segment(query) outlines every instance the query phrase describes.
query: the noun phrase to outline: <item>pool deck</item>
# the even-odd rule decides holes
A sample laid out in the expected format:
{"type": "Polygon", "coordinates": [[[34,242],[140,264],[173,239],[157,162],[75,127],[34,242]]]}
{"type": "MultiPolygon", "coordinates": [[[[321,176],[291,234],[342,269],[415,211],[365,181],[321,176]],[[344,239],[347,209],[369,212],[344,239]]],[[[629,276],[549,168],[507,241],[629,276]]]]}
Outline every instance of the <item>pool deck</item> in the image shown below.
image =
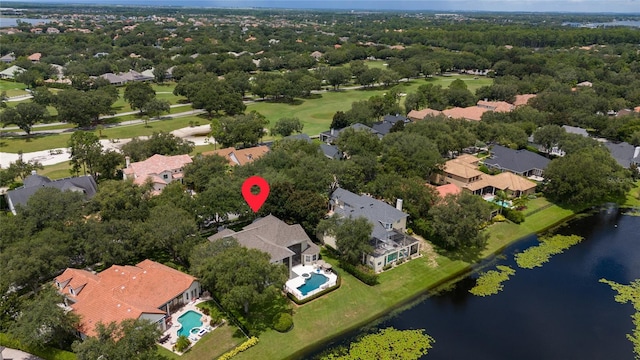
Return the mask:
{"type": "Polygon", "coordinates": [[[291,272],[297,275],[297,276],[287,281],[285,285],[285,290],[291,293],[300,300],[307,298],[329,287],[336,285],[337,281],[337,274],[330,270],[325,270],[321,269],[316,265],[297,265],[292,268],[291,272]],[[309,292],[307,295],[303,295],[297,288],[304,285],[306,281],[302,274],[308,274],[312,273],[319,273],[327,277],[328,281],[320,286],[319,288],[309,292]]]}
{"type": "MultiPolygon", "coordinates": [[[[197,299],[197,300],[190,302],[177,311],[171,314],[172,324],[163,334],[163,337],[168,335],[169,337],[167,341],[163,343],[159,343],[159,345],[173,352],[173,345],[177,342],[178,336],[178,332],[182,325],[178,321],[179,317],[189,311],[195,311],[202,314],[202,328],[207,329],[207,333],[213,330],[209,325],[211,319],[209,315],[204,315],[201,310],[196,307],[196,305],[207,300],[205,299],[197,299]]],[[[190,335],[189,338],[194,345],[202,336],[190,335]]]]}

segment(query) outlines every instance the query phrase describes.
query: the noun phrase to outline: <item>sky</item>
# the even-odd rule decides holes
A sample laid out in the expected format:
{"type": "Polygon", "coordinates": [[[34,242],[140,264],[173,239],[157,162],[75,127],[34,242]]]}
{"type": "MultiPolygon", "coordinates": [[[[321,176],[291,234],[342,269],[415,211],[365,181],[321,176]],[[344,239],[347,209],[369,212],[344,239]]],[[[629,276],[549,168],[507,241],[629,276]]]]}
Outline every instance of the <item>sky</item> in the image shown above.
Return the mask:
{"type": "MultiPolygon", "coordinates": [[[[21,2],[37,3],[88,4],[99,4],[181,6],[222,7],[255,7],[278,8],[307,9],[379,10],[406,10],[453,11],[498,11],[521,12],[573,12],[606,13],[640,14],[640,0],[295,0],[170,0],[22,0],[21,2]]],[[[7,6],[11,2],[6,0],[2,2],[7,6]]]]}

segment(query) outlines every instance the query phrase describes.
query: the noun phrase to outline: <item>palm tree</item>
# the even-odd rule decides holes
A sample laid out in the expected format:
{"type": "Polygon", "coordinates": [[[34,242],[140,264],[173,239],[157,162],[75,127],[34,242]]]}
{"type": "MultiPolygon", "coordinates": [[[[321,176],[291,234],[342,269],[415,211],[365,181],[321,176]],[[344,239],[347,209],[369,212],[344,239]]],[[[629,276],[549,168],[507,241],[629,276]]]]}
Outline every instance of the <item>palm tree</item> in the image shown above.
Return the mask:
{"type": "Polygon", "coordinates": [[[499,214],[502,214],[502,211],[505,204],[509,197],[508,196],[506,192],[502,190],[500,190],[495,193],[494,203],[495,201],[499,206],[499,214]]]}

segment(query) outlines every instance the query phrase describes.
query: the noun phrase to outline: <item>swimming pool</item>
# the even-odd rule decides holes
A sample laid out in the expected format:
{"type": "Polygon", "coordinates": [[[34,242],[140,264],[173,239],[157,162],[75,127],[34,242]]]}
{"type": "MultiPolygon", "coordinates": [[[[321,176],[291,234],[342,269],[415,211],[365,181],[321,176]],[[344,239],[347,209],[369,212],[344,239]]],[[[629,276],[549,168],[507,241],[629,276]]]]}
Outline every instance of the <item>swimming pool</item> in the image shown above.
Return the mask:
{"type": "Polygon", "coordinates": [[[311,273],[310,278],[306,279],[305,284],[304,284],[297,288],[304,297],[310,292],[319,288],[322,284],[326,283],[329,279],[322,274],[316,273],[311,273]]]}
{"type": "Polygon", "coordinates": [[[178,322],[183,326],[178,330],[178,336],[184,336],[189,337],[192,329],[197,328],[202,326],[201,317],[202,319],[202,314],[192,310],[189,310],[178,318],[178,322]]]}

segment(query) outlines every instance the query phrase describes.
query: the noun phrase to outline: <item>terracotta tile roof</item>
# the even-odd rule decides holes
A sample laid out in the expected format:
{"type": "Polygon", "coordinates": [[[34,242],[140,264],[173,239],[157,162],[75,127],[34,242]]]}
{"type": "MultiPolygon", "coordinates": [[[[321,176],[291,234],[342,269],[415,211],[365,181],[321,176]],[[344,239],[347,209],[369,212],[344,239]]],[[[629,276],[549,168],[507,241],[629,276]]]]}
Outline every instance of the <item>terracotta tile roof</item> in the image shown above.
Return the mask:
{"type": "Polygon", "coordinates": [[[184,155],[166,156],[157,154],[143,161],[132,163],[122,171],[129,178],[133,178],[135,183],[141,184],[145,182],[147,178],[151,177],[152,181],[167,184],[171,181],[163,180],[159,175],[164,172],[171,172],[173,174],[181,173],[184,166],[192,162],[192,160],[189,155],[184,155]]]}
{"type": "Polygon", "coordinates": [[[42,54],[40,53],[35,53],[29,56],[28,55],[28,60],[33,61],[40,61],[42,54]]]}
{"type": "Polygon", "coordinates": [[[640,106],[636,107],[635,106],[634,111],[640,113],[640,106]]]}
{"type": "Polygon", "coordinates": [[[428,116],[437,116],[442,114],[442,112],[437,110],[435,110],[428,108],[424,108],[426,109],[418,110],[413,110],[408,113],[406,116],[412,120],[422,120],[428,116]]]}
{"type": "Polygon", "coordinates": [[[461,155],[460,155],[454,159],[456,162],[460,162],[473,165],[475,166],[479,163],[480,159],[475,156],[468,154],[463,154],[461,155]]]}
{"type": "Polygon", "coordinates": [[[514,105],[508,103],[503,101],[487,101],[481,100],[477,102],[477,106],[490,110],[498,112],[510,112],[514,109],[514,105]]]}
{"type": "Polygon", "coordinates": [[[226,158],[230,165],[234,166],[239,165],[244,165],[250,163],[259,158],[263,156],[271,150],[266,146],[262,145],[260,146],[242,149],[236,149],[232,147],[201,153],[205,156],[212,155],[218,155],[226,158]]]}
{"type": "Polygon", "coordinates": [[[513,105],[517,107],[518,106],[520,106],[527,105],[529,101],[537,96],[537,94],[523,94],[519,95],[516,95],[515,101],[514,101],[513,105]]]}
{"type": "Polygon", "coordinates": [[[59,290],[64,296],[74,302],[71,306],[72,310],[80,316],[80,331],[89,336],[95,336],[95,325],[99,322],[106,324],[132,318],[137,319],[144,313],[161,314],[166,313],[159,308],[186,291],[198,279],[194,277],[150,260],[145,260],[134,266],[123,266],[115,265],[97,274],[85,270],[68,268],[54,280],[60,285],[59,290]]]}
{"type": "Polygon", "coordinates": [[[442,111],[443,114],[450,118],[459,119],[463,119],[475,121],[480,121],[482,116],[485,112],[489,111],[489,109],[476,106],[470,106],[472,107],[463,108],[457,107],[449,109],[442,111]]]}
{"type": "Polygon", "coordinates": [[[462,190],[456,185],[452,183],[448,184],[435,187],[436,190],[441,198],[443,198],[450,194],[455,195],[459,194],[462,190]]]}

